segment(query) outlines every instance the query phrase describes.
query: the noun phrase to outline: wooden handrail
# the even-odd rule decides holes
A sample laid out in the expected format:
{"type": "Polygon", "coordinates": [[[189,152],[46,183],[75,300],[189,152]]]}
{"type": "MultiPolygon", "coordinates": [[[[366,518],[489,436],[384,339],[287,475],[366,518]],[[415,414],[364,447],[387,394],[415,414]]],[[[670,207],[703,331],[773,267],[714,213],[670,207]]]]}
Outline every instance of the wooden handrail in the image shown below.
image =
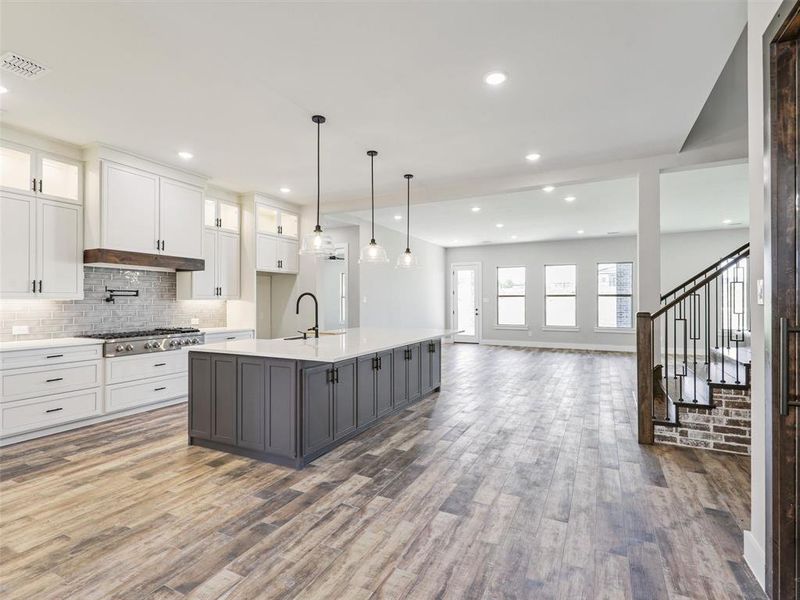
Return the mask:
{"type": "MultiPolygon", "coordinates": [[[[719,273],[715,272],[694,285],[677,297],[651,314],[651,320],[654,320],[695,292],[718,277],[719,273]]],[[[743,259],[749,256],[749,249],[748,249],[726,265],[729,267],[737,264],[743,259]]]]}
{"type": "Polygon", "coordinates": [[[701,271],[669,291],[661,295],[661,302],[665,301],[667,297],[678,292],[687,285],[708,273],[709,272],[717,269],[732,258],[745,250],[749,250],[749,242],[748,242],[717,261],[713,264],[701,271]]]}

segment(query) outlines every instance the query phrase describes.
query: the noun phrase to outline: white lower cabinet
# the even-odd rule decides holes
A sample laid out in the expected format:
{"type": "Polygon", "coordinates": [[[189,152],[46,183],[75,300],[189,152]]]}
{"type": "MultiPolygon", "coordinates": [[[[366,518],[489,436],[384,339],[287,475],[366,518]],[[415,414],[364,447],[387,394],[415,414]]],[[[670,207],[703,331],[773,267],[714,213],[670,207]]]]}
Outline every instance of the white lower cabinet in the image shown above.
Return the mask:
{"type": "Polygon", "coordinates": [[[188,354],[184,349],[166,352],[155,352],[146,354],[106,359],[105,364],[105,384],[109,385],[131,381],[137,381],[147,378],[186,372],[188,368],[188,354]]]}
{"type": "Polygon", "coordinates": [[[0,434],[5,436],[58,425],[99,415],[102,410],[102,388],[72,392],[5,403],[0,404],[0,434]]]}
{"type": "Polygon", "coordinates": [[[204,242],[203,257],[205,261],[205,270],[193,272],[177,272],[177,299],[237,299],[240,295],[240,235],[213,228],[205,228],[204,233],[204,242]]]}
{"type": "Polygon", "coordinates": [[[37,367],[5,370],[0,373],[0,392],[3,401],[8,401],[81,389],[102,385],[102,362],[98,360],[89,362],[66,364],[56,367],[37,367]]]}
{"type": "Polygon", "coordinates": [[[186,372],[173,375],[148,379],[144,381],[140,380],[106,386],[105,412],[113,412],[183,397],[188,395],[188,376],[186,372]]]}
{"type": "Polygon", "coordinates": [[[254,331],[250,329],[244,330],[231,330],[223,332],[205,333],[205,344],[209,344],[247,339],[254,339],[255,335],[254,331]]]}

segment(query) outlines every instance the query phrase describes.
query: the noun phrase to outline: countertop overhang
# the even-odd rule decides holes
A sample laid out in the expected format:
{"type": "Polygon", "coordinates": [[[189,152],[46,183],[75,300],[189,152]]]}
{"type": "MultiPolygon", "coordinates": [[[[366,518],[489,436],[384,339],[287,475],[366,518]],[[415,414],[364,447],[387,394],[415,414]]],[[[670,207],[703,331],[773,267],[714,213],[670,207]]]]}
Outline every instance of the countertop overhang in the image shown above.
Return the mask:
{"type": "Polygon", "coordinates": [[[237,340],[205,345],[198,347],[190,348],[190,352],[207,352],[315,362],[333,363],[424,341],[446,337],[459,332],[455,329],[423,328],[393,329],[389,328],[352,328],[339,335],[324,335],[316,339],[312,337],[306,340],[262,339],[237,340]]]}

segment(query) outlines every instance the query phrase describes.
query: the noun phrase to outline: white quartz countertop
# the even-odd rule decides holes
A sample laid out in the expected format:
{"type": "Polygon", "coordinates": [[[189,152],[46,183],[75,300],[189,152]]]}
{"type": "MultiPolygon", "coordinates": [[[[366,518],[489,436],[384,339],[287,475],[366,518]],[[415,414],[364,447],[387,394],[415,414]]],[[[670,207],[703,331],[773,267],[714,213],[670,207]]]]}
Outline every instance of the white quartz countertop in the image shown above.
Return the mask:
{"type": "Polygon", "coordinates": [[[253,328],[239,327],[209,327],[207,328],[199,328],[202,333],[209,334],[231,333],[238,332],[253,331],[253,328]]]}
{"type": "Polygon", "coordinates": [[[86,338],[64,337],[65,338],[44,339],[24,340],[8,342],[0,342],[0,352],[27,350],[50,348],[58,348],[75,346],[98,345],[103,343],[103,340],[86,338]]]}
{"type": "Polygon", "coordinates": [[[321,362],[336,362],[427,340],[445,337],[459,332],[453,329],[428,329],[352,328],[339,335],[322,335],[317,339],[311,337],[306,340],[260,339],[240,340],[210,344],[195,348],[191,348],[189,352],[206,352],[321,362]]]}

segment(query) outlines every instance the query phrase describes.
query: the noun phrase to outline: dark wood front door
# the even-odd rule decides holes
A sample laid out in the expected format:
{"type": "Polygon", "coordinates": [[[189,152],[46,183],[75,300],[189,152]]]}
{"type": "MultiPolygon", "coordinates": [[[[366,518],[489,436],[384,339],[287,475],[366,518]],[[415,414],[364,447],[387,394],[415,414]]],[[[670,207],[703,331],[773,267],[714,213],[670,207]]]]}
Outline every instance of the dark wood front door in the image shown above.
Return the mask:
{"type": "Polygon", "coordinates": [[[800,94],[800,15],[797,3],[779,9],[774,31],[769,32],[769,67],[770,189],[769,234],[765,250],[770,260],[768,274],[771,292],[765,317],[768,351],[767,383],[768,397],[768,434],[771,444],[768,490],[770,504],[768,524],[771,541],[767,548],[768,590],[773,600],[795,600],[800,594],[800,553],[798,549],[798,454],[800,447],[798,424],[800,373],[798,366],[798,336],[800,324],[800,280],[798,276],[800,252],[798,199],[800,195],[800,94]]]}

